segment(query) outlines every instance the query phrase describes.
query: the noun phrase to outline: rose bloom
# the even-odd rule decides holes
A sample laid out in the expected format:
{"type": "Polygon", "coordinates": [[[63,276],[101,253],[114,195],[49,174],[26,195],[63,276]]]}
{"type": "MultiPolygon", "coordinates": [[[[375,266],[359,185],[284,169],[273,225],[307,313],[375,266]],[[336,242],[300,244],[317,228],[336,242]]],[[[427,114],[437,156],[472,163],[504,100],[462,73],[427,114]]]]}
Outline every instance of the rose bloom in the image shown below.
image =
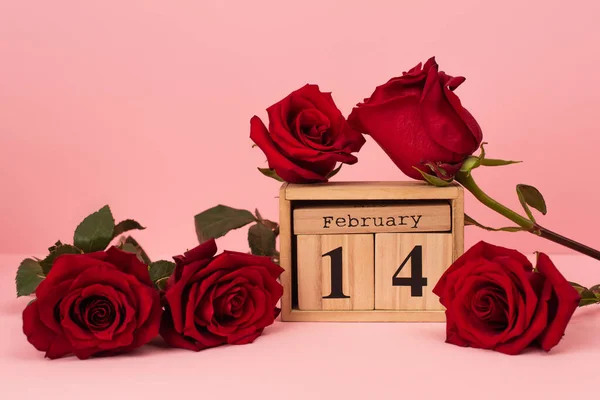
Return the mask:
{"type": "Polygon", "coordinates": [[[489,349],[512,355],[518,354],[529,346],[534,345],[548,351],[558,344],[564,333],[570,319],[579,303],[580,295],[559,272],[546,254],[539,253],[535,271],[525,256],[519,252],[483,242],[479,242],[463,255],[447,270],[433,290],[440,298],[440,302],[446,307],[447,327],[447,342],[459,346],[489,349]]]}
{"type": "Polygon", "coordinates": [[[73,353],[82,360],[94,355],[107,355],[127,352],[148,342],[158,334],[162,309],[160,303],[160,297],[150,278],[147,266],[138,260],[135,255],[112,247],[108,251],[77,255],[63,255],[57,258],[47,276],[36,289],[36,299],[26,307],[23,313],[23,330],[28,340],[36,349],[46,352],[46,357],[53,359],[73,353]]]}
{"type": "Polygon", "coordinates": [[[474,118],[462,105],[454,90],[466,80],[462,77],[453,77],[443,72],[438,72],[438,65],[432,56],[422,67],[421,63],[399,77],[393,78],[386,83],[377,87],[371,96],[355,107],[348,118],[350,125],[357,130],[371,136],[387,154],[403,173],[415,179],[424,179],[415,168],[446,180],[451,180],[458,171],[467,157],[477,150],[482,140],[482,131],[474,118]]]}
{"type": "Polygon", "coordinates": [[[335,104],[330,93],[322,93],[317,85],[307,85],[291,93],[282,100],[268,108],[269,124],[268,130],[258,116],[251,118],[251,128],[250,137],[265,154],[269,165],[284,181],[295,183],[325,182],[337,163],[355,164],[358,159],[350,153],[359,151],[365,142],[363,135],[352,129],[335,104]]]}
{"type": "Polygon", "coordinates": [[[283,288],[277,280],[283,269],[266,257],[226,251],[215,257],[217,251],[216,242],[212,239],[176,258],[176,269],[169,279],[164,293],[165,307],[160,333],[169,345],[197,351],[224,344],[245,344],[253,342],[263,332],[264,328],[272,324],[280,311],[276,306],[283,293],[283,288]]]}

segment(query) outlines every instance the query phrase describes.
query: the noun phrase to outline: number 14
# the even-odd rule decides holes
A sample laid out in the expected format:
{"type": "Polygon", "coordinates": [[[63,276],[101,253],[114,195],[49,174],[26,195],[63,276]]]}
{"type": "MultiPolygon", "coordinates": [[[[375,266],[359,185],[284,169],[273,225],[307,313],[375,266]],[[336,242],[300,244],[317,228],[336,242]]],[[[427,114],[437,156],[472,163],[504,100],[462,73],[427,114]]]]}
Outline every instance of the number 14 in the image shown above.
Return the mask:
{"type": "MultiPolygon", "coordinates": [[[[423,297],[423,287],[427,286],[427,278],[423,276],[423,263],[422,246],[417,244],[407,256],[392,277],[392,286],[411,286],[411,297],[423,297]],[[411,277],[398,277],[398,276],[408,261],[411,261],[411,277]]],[[[350,298],[343,293],[343,270],[342,247],[339,247],[321,256],[324,257],[330,257],[331,263],[331,294],[322,297],[325,299],[344,298],[350,298]]]]}

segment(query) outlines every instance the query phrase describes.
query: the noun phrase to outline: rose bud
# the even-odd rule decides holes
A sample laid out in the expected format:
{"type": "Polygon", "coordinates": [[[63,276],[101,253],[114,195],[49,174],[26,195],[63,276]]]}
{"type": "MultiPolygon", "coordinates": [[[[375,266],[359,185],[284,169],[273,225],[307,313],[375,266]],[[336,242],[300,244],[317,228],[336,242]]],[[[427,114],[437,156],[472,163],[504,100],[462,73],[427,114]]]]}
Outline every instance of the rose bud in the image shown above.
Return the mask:
{"type": "Polygon", "coordinates": [[[467,157],[477,150],[482,140],[482,131],[474,118],[461,104],[460,99],[452,92],[466,79],[462,77],[454,77],[438,71],[438,65],[432,56],[422,68],[421,63],[399,77],[393,78],[385,84],[376,88],[373,94],[355,107],[348,118],[350,125],[355,129],[371,136],[387,154],[403,173],[414,179],[423,179],[421,173],[414,168],[447,181],[452,179],[467,157]]]}
{"type": "Polygon", "coordinates": [[[546,254],[539,253],[535,271],[525,256],[519,252],[483,242],[479,242],[463,255],[446,271],[432,291],[440,297],[440,302],[446,307],[447,331],[447,342],[458,346],[488,349],[512,355],[519,354],[528,346],[535,345],[547,351],[556,346],[562,337],[569,321],[579,303],[580,297],[578,293],[563,277],[546,254]]]}
{"type": "Polygon", "coordinates": [[[169,345],[196,351],[225,344],[245,344],[253,342],[262,332],[264,328],[272,324],[280,311],[276,306],[283,293],[283,288],[277,280],[283,269],[266,257],[226,251],[215,257],[217,250],[214,238],[180,256],[175,257],[176,269],[167,282],[164,295],[165,307],[160,333],[169,345]]]}
{"type": "Polygon", "coordinates": [[[36,289],[36,299],[26,307],[23,313],[23,330],[28,340],[36,349],[46,352],[46,357],[53,359],[73,353],[80,359],[86,359],[94,355],[107,355],[127,352],[145,344],[158,334],[162,309],[160,303],[160,297],[150,278],[147,266],[138,260],[135,255],[113,247],[106,251],[87,254],[63,255],[57,258],[47,276],[36,289]]]}
{"type": "Polygon", "coordinates": [[[251,118],[251,128],[250,137],[265,154],[270,168],[284,181],[296,183],[326,182],[337,163],[354,164],[358,159],[350,153],[359,151],[365,142],[363,135],[352,129],[335,104],[330,93],[322,93],[317,85],[307,85],[295,91],[279,102],[268,108],[269,124],[268,130],[258,116],[251,118]]]}

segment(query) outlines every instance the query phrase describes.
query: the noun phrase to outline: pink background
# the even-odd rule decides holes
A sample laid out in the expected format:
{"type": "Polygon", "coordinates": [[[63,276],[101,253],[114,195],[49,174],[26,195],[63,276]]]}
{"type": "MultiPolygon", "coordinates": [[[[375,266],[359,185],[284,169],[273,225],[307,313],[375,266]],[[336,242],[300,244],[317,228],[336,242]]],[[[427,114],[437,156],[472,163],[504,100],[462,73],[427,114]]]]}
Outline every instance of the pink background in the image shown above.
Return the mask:
{"type": "MultiPolygon", "coordinates": [[[[599,2],[595,0],[571,2],[553,0],[488,2],[479,0],[431,1],[284,0],[224,1],[12,1],[0,1],[0,252],[40,255],[58,238],[68,242],[80,218],[108,203],[118,219],[132,217],[150,228],[135,235],[154,257],[177,254],[196,243],[192,219],[194,214],[219,203],[250,209],[257,207],[268,217],[277,219],[277,183],[259,175],[255,167],[266,165],[264,155],[249,142],[249,118],[254,114],[265,117],[265,108],[306,83],[318,83],[323,90],[331,91],[344,115],[379,84],[433,55],[447,73],[467,76],[467,82],[456,92],[482,125],[491,157],[526,160],[522,165],[477,171],[476,178],[491,194],[517,208],[514,184],[531,183],[543,191],[549,204],[549,216],[539,219],[549,228],[599,248],[597,201],[600,89],[599,2]]],[[[396,180],[405,179],[370,138],[355,166],[344,168],[335,180],[396,180]]],[[[468,229],[467,246],[481,238],[529,252],[539,249],[556,253],[567,251],[526,234],[490,234],[468,229]]],[[[483,222],[498,224],[503,220],[469,199],[466,210],[483,222]]],[[[245,250],[245,232],[238,232],[221,241],[225,248],[245,250]]]]}

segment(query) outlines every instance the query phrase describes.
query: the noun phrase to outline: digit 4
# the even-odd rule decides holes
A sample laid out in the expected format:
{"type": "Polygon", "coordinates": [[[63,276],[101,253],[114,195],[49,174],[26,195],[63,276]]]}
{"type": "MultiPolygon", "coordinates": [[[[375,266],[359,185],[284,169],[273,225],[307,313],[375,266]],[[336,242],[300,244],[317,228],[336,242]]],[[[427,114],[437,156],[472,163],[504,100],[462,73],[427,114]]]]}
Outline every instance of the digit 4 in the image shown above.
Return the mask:
{"type": "Polygon", "coordinates": [[[393,275],[392,280],[392,286],[411,286],[411,297],[423,297],[423,287],[427,285],[427,278],[423,276],[423,265],[422,246],[417,244],[411,251],[393,275]],[[397,277],[409,260],[411,261],[411,277],[397,277]]]}

